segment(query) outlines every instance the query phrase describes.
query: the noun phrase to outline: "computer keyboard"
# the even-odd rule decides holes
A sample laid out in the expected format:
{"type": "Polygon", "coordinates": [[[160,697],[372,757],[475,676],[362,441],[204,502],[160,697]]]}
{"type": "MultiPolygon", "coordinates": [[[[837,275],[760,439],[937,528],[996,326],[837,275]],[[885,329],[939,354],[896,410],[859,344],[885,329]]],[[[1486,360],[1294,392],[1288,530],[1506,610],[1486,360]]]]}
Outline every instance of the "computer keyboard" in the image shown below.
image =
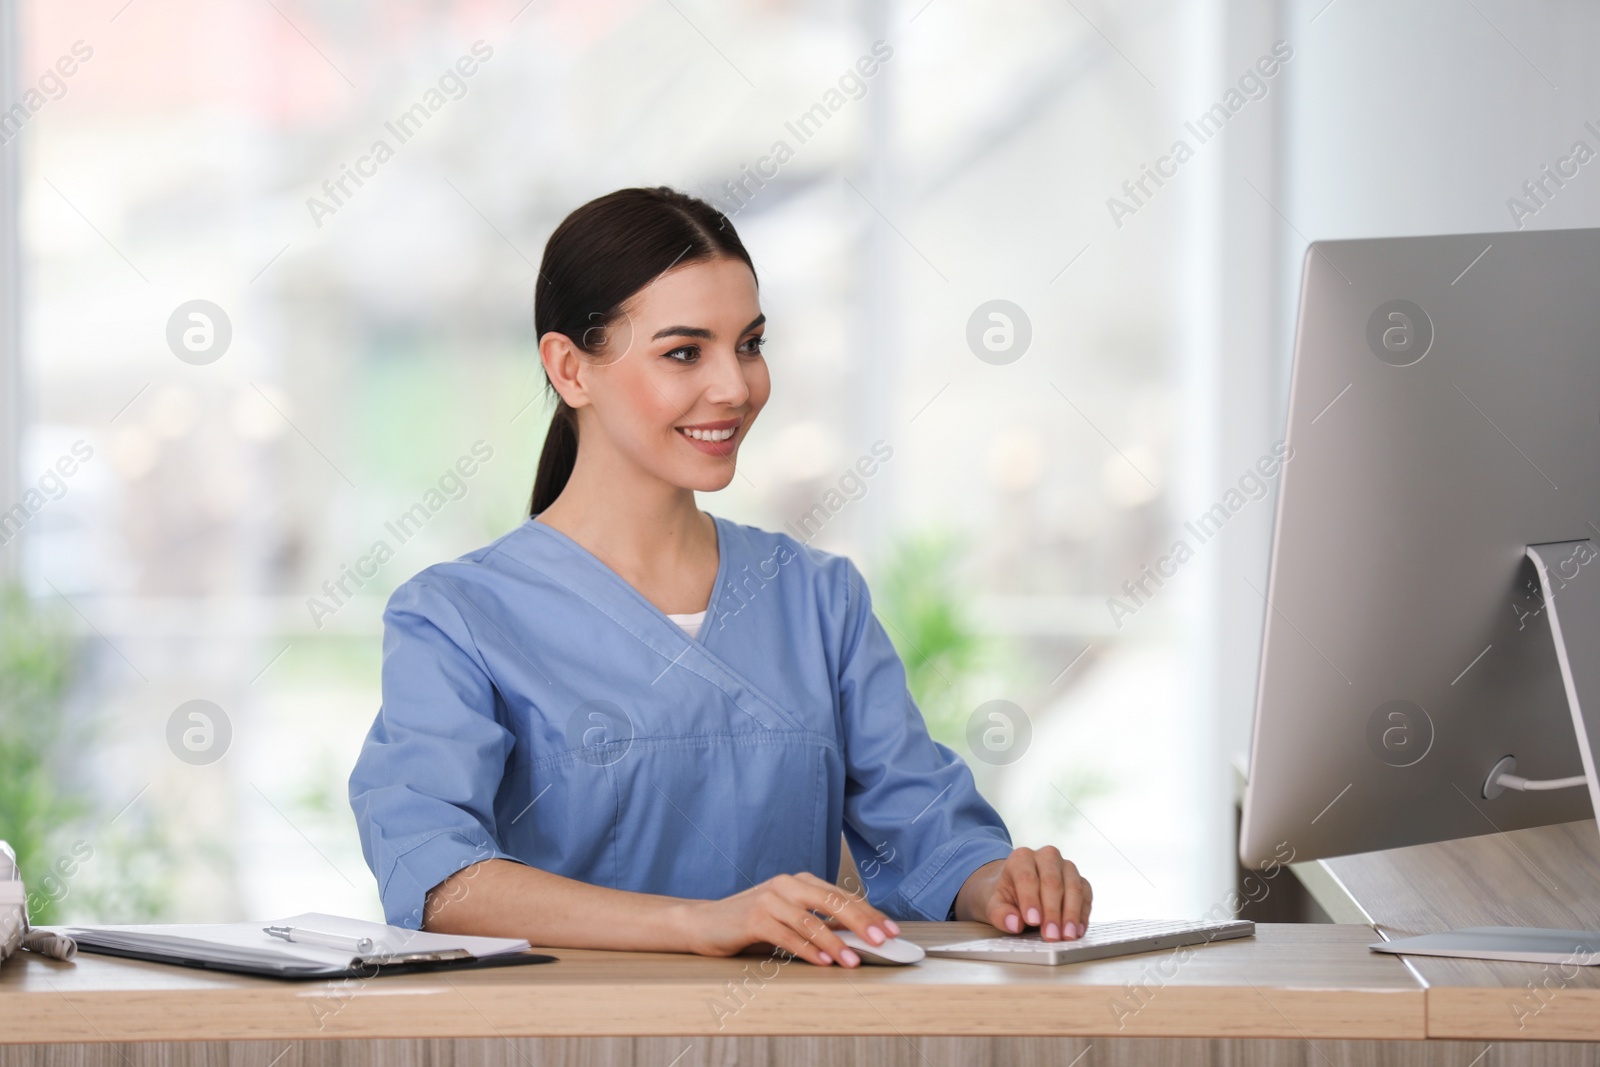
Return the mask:
{"type": "Polygon", "coordinates": [[[928,956],[1014,963],[1057,965],[1173,948],[1254,935],[1254,923],[1246,920],[1202,921],[1172,921],[1114,920],[1091,923],[1084,936],[1072,941],[1046,941],[1036,935],[1014,935],[926,946],[928,956]]]}

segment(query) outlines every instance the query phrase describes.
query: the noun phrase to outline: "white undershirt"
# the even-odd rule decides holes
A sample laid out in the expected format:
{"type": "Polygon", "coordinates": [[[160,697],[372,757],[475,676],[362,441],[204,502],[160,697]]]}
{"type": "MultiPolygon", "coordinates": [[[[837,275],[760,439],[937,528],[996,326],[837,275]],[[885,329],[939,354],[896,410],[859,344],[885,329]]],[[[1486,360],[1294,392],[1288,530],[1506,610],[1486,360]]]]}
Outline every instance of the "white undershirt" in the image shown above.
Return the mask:
{"type": "Polygon", "coordinates": [[[707,612],[703,610],[699,612],[683,614],[667,614],[668,618],[682,629],[692,639],[696,639],[707,612]]]}

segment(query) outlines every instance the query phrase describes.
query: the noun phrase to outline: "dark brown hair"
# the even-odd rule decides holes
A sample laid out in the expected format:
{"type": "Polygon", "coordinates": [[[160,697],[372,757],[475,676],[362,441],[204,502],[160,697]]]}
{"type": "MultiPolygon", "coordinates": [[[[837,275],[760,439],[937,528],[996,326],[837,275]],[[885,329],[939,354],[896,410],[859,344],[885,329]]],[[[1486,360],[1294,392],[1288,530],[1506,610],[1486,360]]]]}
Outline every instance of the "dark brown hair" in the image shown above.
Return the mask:
{"type": "MultiPolygon", "coordinates": [[[[535,289],[534,323],[536,340],[551,332],[563,334],[586,353],[604,346],[606,334],[620,316],[624,302],[669,269],[722,256],[737,258],[754,270],[753,263],[728,218],[707,202],[665,187],[621,189],[580,206],[560,223],[547,241],[535,289]]],[[[530,503],[530,516],[542,512],[560,495],[572,473],[578,448],[576,413],[559,397],[541,453],[530,503]]]]}

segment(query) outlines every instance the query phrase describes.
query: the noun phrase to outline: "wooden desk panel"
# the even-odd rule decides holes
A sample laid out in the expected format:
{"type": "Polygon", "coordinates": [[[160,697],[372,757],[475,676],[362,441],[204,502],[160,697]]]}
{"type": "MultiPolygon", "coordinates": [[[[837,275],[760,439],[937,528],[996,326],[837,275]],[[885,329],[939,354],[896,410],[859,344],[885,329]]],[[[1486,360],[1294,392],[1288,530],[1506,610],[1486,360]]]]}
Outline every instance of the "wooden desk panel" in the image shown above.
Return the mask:
{"type": "MultiPolygon", "coordinates": [[[[1140,1037],[1419,1039],[1426,1035],[1423,988],[1398,960],[1368,951],[1372,931],[1362,926],[1260,925],[1257,938],[1196,947],[1184,962],[1168,951],[1057,968],[932,959],[911,968],[817,968],[753,955],[732,959],[554,949],[561,962],[531,967],[343,982],[293,983],[239,977],[84,954],[72,965],[25,955],[0,971],[0,1041],[18,1043],[76,1042],[620,1036],[863,1035],[1096,1035],[1140,1037]]],[[[980,924],[905,924],[906,936],[923,944],[993,933],[980,924]]]]}
{"type": "MultiPolygon", "coordinates": [[[[1593,819],[1576,822],[1321,861],[1321,865],[1388,939],[1469,926],[1514,925],[1600,930],[1600,834],[1593,819]]],[[[1427,989],[1429,1036],[1488,1040],[1600,1040],[1600,968],[1408,957],[1406,963],[1427,989]]]]}

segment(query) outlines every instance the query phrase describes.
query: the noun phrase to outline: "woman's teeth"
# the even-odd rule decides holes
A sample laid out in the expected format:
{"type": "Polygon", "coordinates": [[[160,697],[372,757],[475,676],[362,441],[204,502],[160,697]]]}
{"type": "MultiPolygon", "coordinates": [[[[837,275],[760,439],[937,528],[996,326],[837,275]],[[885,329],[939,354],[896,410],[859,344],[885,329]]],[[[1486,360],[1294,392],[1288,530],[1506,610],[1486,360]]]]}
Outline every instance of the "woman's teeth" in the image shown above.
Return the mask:
{"type": "Polygon", "coordinates": [[[679,428],[682,433],[694,439],[711,442],[719,442],[728,440],[735,434],[737,426],[719,430],[703,430],[691,428],[679,428]]]}

